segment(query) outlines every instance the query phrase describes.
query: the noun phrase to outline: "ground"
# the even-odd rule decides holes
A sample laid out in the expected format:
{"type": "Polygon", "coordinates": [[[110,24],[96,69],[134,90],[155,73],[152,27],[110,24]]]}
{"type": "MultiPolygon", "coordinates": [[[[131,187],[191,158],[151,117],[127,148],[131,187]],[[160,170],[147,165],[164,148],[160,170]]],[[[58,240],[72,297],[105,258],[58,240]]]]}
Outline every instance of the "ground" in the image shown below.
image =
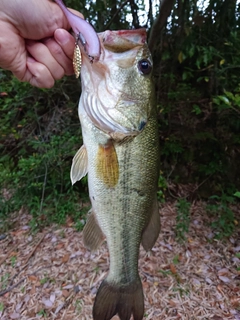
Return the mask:
{"type": "MultiPolygon", "coordinates": [[[[176,207],[174,203],[165,203],[160,210],[162,225],[161,233],[152,251],[147,253],[140,249],[139,270],[143,285],[145,297],[145,319],[157,320],[184,319],[188,320],[211,319],[215,320],[240,319],[240,233],[238,229],[229,239],[216,240],[212,230],[209,225],[210,219],[206,212],[204,202],[194,202],[191,208],[191,222],[189,231],[184,242],[176,242],[176,207]]],[[[31,234],[29,223],[31,217],[23,210],[16,219],[20,217],[20,221],[14,229],[5,234],[5,238],[0,241],[0,320],[18,319],[25,320],[41,319],[74,320],[85,320],[92,319],[92,306],[97,289],[108,272],[109,260],[106,243],[96,253],[91,253],[83,247],[82,234],[75,230],[70,219],[65,226],[51,226],[35,234],[31,234]]],[[[115,315],[114,320],[120,319],[115,315]]]]}

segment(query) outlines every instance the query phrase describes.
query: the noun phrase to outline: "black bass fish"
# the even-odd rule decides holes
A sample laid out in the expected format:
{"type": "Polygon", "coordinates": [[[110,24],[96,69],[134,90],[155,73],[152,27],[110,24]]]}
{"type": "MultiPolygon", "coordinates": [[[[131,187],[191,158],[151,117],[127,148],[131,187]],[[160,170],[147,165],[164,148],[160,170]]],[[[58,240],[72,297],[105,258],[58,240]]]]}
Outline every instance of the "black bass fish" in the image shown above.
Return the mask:
{"type": "Polygon", "coordinates": [[[138,259],[140,242],[146,250],[151,249],[157,239],[160,228],[159,211],[156,193],[158,178],[158,136],[154,92],[151,79],[152,61],[146,42],[146,33],[144,29],[125,31],[105,31],[99,35],[101,46],[101,54],[98,61],[92,64],[87,57],[83,56],[81,75],[82,85],[82,93],[79,105],[79,115],[81,123],[84,144],[74,157],[71,172],[72,184],[88,173],[89,194],[92,205],[92,209],[83,232],[84,243],[91,250],[96,250],[106,237],[110,256],[110,269],[108,275],[99,288],[93,308],[93,320],[109,320],[117,313],[121,320],[129,320],[132,313],[135,320],[142,320],[144,311],[143,293],[138,271],[138,259]]]}
{"type": "Polygon", "coordinates": [[[83,144],[73,159],[71,171],[71,179],[73,184],[88,173],[89,194],[92,206],[83,233],[84,244],[91,250],[96,250],[106,238],[110,256],[110,267],[108,275],[101,285],[97,293],[93,309],[93,320],[109,320],[116,314],[123,320],[129,320],[132,314],[135,320],[143,320],[144,310],[144,299],[141,281],[138,272],[138,261],[140,242],[147,251],[152,248],[159,234],[160,228],[160,220],[157,196],[157,188],[159,168],[159,157],[157,121],[155,97],[151,78],[152,68],[152,59],[146,41],[146,29],[124,31],[108,31],[98,34],[100,46],[100,54],[96,60],[89,59],[89,54],[82,49],[82,65],[81,72],[82,92],[79,105],[79,116],[82,128],[83,144]]]}

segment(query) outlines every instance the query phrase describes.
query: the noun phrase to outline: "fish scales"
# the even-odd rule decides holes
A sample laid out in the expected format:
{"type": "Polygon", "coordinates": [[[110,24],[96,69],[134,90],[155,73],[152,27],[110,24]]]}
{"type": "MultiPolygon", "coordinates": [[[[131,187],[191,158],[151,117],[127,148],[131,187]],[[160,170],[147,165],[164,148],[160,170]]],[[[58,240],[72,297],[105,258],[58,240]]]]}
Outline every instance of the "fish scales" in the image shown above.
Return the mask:
{"type": "Polygon", "coordinates": [[[89,218],[83,231],[84,241],[87,247],[92,250],[96,250],[105,237],[107,241],[110,258],[109,273],[98,290],[93,309],[93,320],[109,320],[117,313],[121,320],[129,320],[132,314],[135,320],[142,320],[144,311],[142,287],[138,272],[138,259],[140,242],[148,251],[154,244],[159,232],[159,214],[156,194],[159,168],[158,132],[157,127],[155,98],[151,78],[152,63],[151,56],[145,42],[146,33],[145,29],[125,31],[106,31],[99,35],[101,46],[101,54],[98,62],[91,64],[87,58],[83,55],[81,75],[82,83],[82,93],[79,105],[79,117],[81,122],[84,145],[74,157],[71,172],[72,183],[88,173],[89,194],[92,205],[89,218]]]}

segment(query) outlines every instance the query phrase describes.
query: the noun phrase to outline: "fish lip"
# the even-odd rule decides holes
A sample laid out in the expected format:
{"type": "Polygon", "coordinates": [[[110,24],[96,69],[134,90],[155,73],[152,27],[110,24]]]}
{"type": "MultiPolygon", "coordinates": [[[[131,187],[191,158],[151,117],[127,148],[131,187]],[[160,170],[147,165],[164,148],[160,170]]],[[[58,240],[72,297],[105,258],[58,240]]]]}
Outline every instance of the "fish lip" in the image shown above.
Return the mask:
{"type": "Polygon", "coordinates": [[[105,56],[105,49],[111,52],[117,52],[113,49],[116,49],[116,40],[122,39],[123,50],[118,53],[128,51],[142,45],[146,43],[147,37],[146,28],[139,28],[141,29],[119,30],[107,30],[103,32],[97,33],[100,44],[99,54],[90,54],[86,48],[86,42],[83,41],[84,37],[83,37],[82,33],[77,36],[78,43],[81,49],[83,57],[87,57],[90,63],[95,63],[104,60],[105,56]]]}
{"type": "Polygon", "coordinates": [[[131,38],[131,42],[137,43],[137,44],[141,45],[145,43],[147,38],[146,29],[144,28],[139,28],[141,29],[120,30],[107,30],[98,34],[99,38],[105,43],[110,43],[112,42],[114,37],[119,37],[127,39],[131,38]],[[132,39],[135,38],[134,40],[132,39]]]}

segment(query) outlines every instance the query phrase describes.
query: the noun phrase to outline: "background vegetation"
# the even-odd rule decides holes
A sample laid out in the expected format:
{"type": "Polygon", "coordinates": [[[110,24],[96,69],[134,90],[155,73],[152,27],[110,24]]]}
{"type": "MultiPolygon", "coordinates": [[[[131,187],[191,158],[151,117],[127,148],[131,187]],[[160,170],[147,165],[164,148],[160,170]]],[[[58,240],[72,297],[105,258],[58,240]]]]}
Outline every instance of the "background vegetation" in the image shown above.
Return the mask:
{"type": "MultiPolygon", "coordinates": [[[[152,1],[130,0],[126,1],[98,0],[94,2],[86,0],[65,0],[67,6],[80,10],[99,32],[109,29],[124,29],[146,27],[149,33],[149,43],[154,59],[154,76],[159,114],[159,132],[161,147],[161,173],[159,181],[159,200],[164,201],[165,197],[181,198],[178,207],[181,221],[181,211],[187,218],[189,210],[188,202],[198,198],[211,199],[212,211],[219,215],[222,224],[234,225],[235,218],[229,206],[239,197],[240,183],[240,167],[239,163],[240,149],[240,3],[236,0],[211,0],[207,1],[187,0],[163,0],[159,15],[159,3],[152,1]],[[189,191],[183,195],[178,193],[181,185],[190,185],[189,191]]],[[[86,179],[72,188],[69,177],[69,173],[72,157],[81,145],[81,132],[77,112],[77,106],[80,93],[80,83],[71,76],[56,83],[52,90],[40,90],[18,81],[8,72],[0,69],[0,186],[2,194],[0,198],[0,220],[4,218],[7,214],[24,206],[31,211],[33,228],[50,221],[63,222],[70,214],[77,222],[85,208],[84,199],[87,199],[86,179]]]]}

